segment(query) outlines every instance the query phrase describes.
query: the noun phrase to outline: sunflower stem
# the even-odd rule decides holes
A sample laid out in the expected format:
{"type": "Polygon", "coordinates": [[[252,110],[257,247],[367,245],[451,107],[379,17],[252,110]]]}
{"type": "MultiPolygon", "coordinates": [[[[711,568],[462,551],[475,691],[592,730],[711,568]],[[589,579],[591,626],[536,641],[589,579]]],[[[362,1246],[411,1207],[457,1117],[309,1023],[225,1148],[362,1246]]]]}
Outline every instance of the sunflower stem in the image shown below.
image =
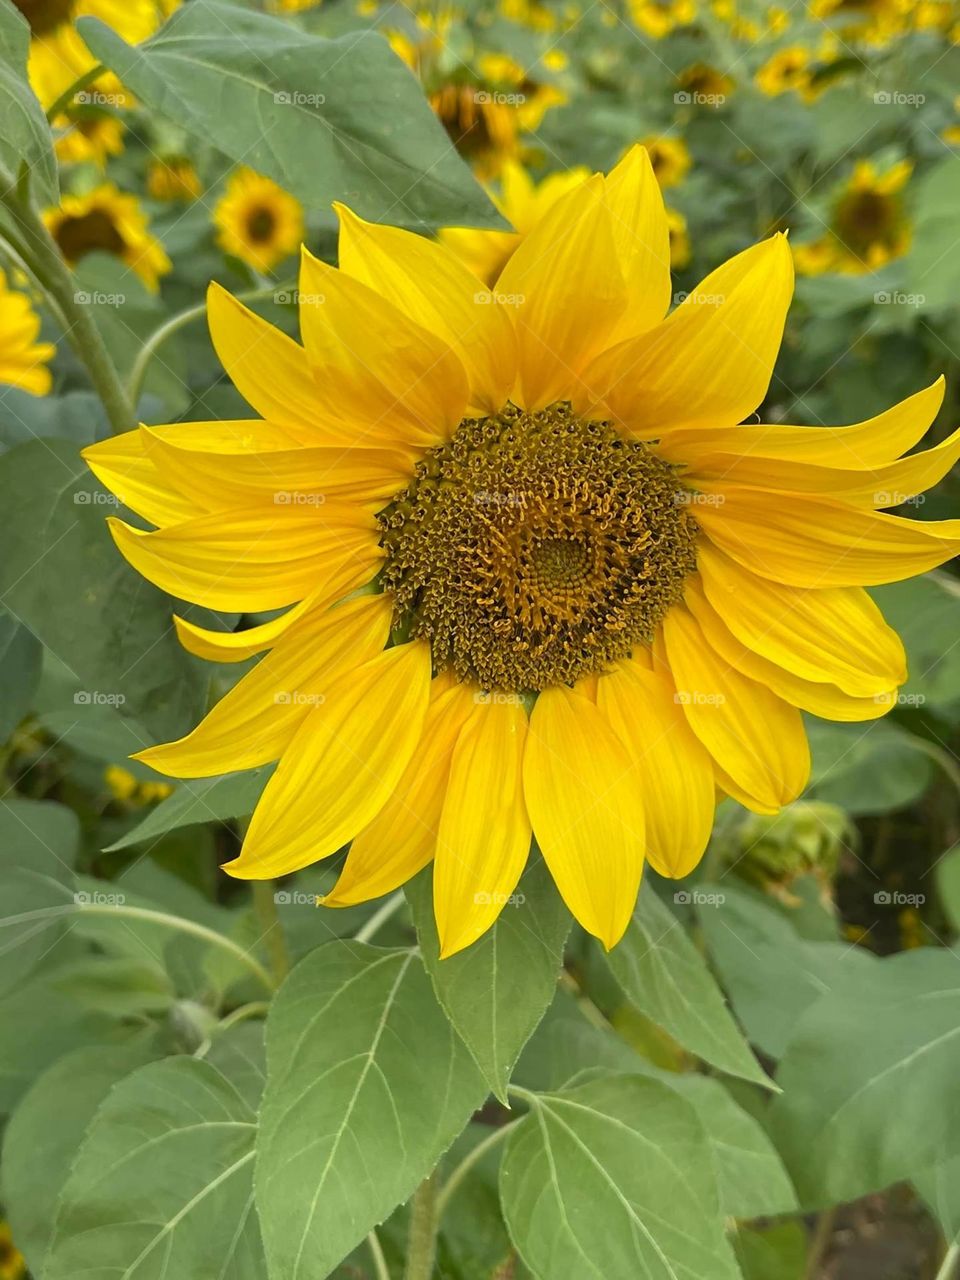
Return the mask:
{"type": "MultiPolygon", "coordinates": [[[[207,309],[206,301],[186,309],[170,317],[149,336],[139,351],[128,378],[127,393],[132,403],[136,404],[150,363],[160,348],[169,338],[194,321],[205,317],[207,309]]],[[[273,283],[235,294],[236,299],[245,302],[256,301],[273,295],[278,292],[292,292],[295,286],[273,283]]]]}
{"type": "Polygon", "coordinates": [[[389,1271],[383,1251],[375,1231],[371,1231],[367,1237],[367,1242],[371,1255],[376,1275],[376,1280],[391,1280],[389,1271]]]}
{"type": "Polygon", "coordinates": [[[52,124],[56,119],[71,103],[76,95],[101,76],[106,73],[107,69],[102,63],[98,63],[81,75],[60,94],[46,111],[47,122],[52,124]]]}
{"type": "Polygon", "coordinates": [[[436,1216],[439,1223],[450,1201],[472,1168],[483,1159],[485,1155],[507,1137],[520,1121],[513,1121],[494,1129],[476,1145],[456,1167],[445,1181],[436,1199],[436,1216]]]}
{"type": "Polygon", "coordinates": [[[437,1207],[437,1188],[435,1175],[431,1174],[416,1191],[411,1202],[411,1213],[408,1237],[408,1249],[404,1280],[431,1280],[436,1250],[436,1239],[438,1222],[437,1207]]]}
{"type": "Polygon", "coordinates": [[[354,936],[354,940],[360,942],[368,942],[375,934],[396,912],[403,904],[405,897],[402,891],[397,891],[370,917],[354,936]]]}
{"type": "Polygon", "coordinates": [[[251,882],[254,908],[261,931],[261,938],[266,948],[275,984],[278,988],[290,970],[290,959],[285,936],[278,915],[274,881],[268,880],[251,882]]]}
{"type": "Polygon", "coordinates": [[[79,302],[74,278],[42,220],[30,204],[22,199],[15,190],[5,189],[0,194],[0,200],[14,221],[20,249],[25,265],[54,300],[65,321],[65,335],[86,367],[94,387],[102,402],[113,433],[123,433],[137,427],[133,409],[94,320],[91,308],[79,302]]]}

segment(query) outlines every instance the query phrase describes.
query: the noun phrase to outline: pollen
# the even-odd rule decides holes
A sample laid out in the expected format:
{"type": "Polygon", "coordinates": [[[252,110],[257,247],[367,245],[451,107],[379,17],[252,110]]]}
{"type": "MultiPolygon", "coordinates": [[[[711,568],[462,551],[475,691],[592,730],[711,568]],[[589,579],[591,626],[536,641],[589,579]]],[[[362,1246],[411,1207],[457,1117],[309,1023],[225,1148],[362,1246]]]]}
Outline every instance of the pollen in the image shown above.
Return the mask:
{"type": "Polygon", "coordinates": [[[580,420],[566,402],[532,414],[510,406],[497,417],[464,420],[447,444],[430,450],[418,464],[415,478],[379,515],[387,556],[381,585],[395,595],[397,628],[406,636],[429,639],[436,673],[447,670],[486,689],[519,692],[536,691],[601,671],[651,640],[666,611],[681,598],[686,577],[695,569],[697,527],[676,469],[655,456],[643,443],[623,439],[609,423],[580,420]]]}

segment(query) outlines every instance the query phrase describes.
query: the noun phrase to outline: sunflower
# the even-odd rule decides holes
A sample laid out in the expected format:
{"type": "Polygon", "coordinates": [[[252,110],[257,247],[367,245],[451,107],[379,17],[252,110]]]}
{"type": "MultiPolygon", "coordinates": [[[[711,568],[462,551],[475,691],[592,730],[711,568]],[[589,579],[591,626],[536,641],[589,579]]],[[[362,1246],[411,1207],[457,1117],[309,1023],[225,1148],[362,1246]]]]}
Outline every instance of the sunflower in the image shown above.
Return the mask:
{"type": "Polygon", "coordinates": [[[646,149],[661,189],[666,189],[680,184],[688,174],[692,161],[688,148],[682,137],[656,136],[644,139],[642,143],[646,149]]]}
{"type": "Polygon", "coordinates": [[[90,252],[103,252],[119,258],[135,272],[150,291],[157,292],[160,277],[170,271],[172,265],[159,240],[150,233],[147,219],[135,195],[120,192],[113,183],[104,183],[83,195],[65,195],[59,206],[46,211],[44,219],[66,262],[73,267],[90,252]]]}
{"type": "Polygon", "coordinates": [[[304,234],[303,210],[298,200],[270,179],[247,168],[239,168],[231,175],[224,194],[215,207],[214,222],[218,229],[218,242],[221,248],[259,272],[267,273],[298,249],[304,234]]]}
{"type": "Polygon", "coordinates": [[[802,96],[806,96],[811,86],[812,78],[811,58],[808,50],[802,45],[793,45],[782,49],[773,55],[760,67],[755,76],[755,81],[761,92],[768,96],[774,97],[790,91],[798,91],[802,96]]]}
{"type": "Polygon", "coordinates": [[[679,72],[676,79],[679,91],[675,96],[675,101],[697,105],[721,106],[734,90],[736,82],[728,75],[706,63],[693,63],[679,72]]]}
{"type": "Polygon", "coordinates": [[[156,530],[110,521],[117,547],[137,570],[173,595],[216,610],[285,612],[245,632],[223,634],[177,619],[178,634],[193,653],[224,662],[268,651],[189,735],[137,757],[172,777],[213,776],[279,759],[228,873],[252,880],[287,874],[353,844],[325,905],[341,907],[390,892],[433,860],[434,908],[444,956],[466,947],[491,926],[522,874],[534,839],[572,913],[610,948],[630,920],[645,860],[665,876],[684,876],[698,863],[711,831],[717,788],[759,813],[774,813],[804,789],[810,761],[800,708],[840,720],[871,720],[888,710],[906,673],[902,645],[862,587],[903,578],[942,563],[960,548],[960,520],[913,522],[874,509],[892,493],[914,493],[939,481],[960,454],[960,431],[933,449],[895,460],[922,437],[943,399],[942,381],[866,423],[841,428],[741,425],[764,401],[792,292],[791,254],[781,234],[750,248],[717,269],[671,313],[667,220],[648,157],[641,147],[559,199],[521,243],[481,306],[474,276],[444,245],[399,229],[367,223],[341,206],[338,270],[304,252],[300,282],[301,347],[213,284],[207,305],[218,357],[260,420],[147,427],[85,450],[92,469],[156,530]]]}
{"type": "Polygon", "coordinates": [[[24,1257],[14,1245],[9,1225],[6,1221],[0,1220],[0,1280],[20,1280],[27,1275],[27,1269],[24,1257]]]}
{"type": "Polygon", "coordinates": [[[41,323],[27,296],[8,287],[5,274],[0,269],[0,384],[15,386],[34,395],[47,395],[51,386],[51,375],[46,366],[55,354],[55,348],[51,343],[37,341],[41,323]]]}
{"type": "Polygon", "coordinates": [[[586,180],[590,173],[585,167],[552,173],[536,184],[525,168],[516,161],[506,161],[500,179],[500,194],[489,193],[500,211],[514,228],[513,232],[488,231],[469,228],[446,228],[439,231],[440,239],[452,250],[488,285],[493,285],[522,239],[560,197],[586,180]]]}
{"type": "Polygon", "coordinates": [[[202,191],[202,186],[195,167],[189,158],[181,155],[173,155],[153,160],[148,167],[147,178],[147,191],[152,198],[164,202],[182,201],[189,202],[198,198],[202,191]]]}
{"type": "Polygon", "coordinates": [[[660,39],[670,34],[678,28],[690,25],[696,20],[698,11],[697,0],[629,0],[629,12],[634,23],[641,31],[655,39],[660,39]]]}
{"type": "Polygon", "coordinates": [[[897,163],[881,175],[872,161],[859,161],[834,204],[827,234],[811,243],[796,246],[795,253],[797,268],[803,274],[812,275],[830,271],[846,274],[863,274],[880,268],[906,252],[911,242],[912,228],[904,205],[903,190],[912,172],[912,162],[905,160],[897,163]]]}
{"type": "Polygon", "coordinates": [[[665,209],[669,238],[670,265],[672,269],[681,270],[689,264],[691,253],[687,222],[685,216],[676,209],[668,207],[665,209]]]}
{"type": "Polygon", "coordinates": [[[73,111],[58,117],[61,127],[55,139],[55,149],[58,160],[64,164],[92,163],[99,169],[104,169],[109,157],[122,154],[124,127],[120,120],[104,111],[93,110],[73,111]]]}

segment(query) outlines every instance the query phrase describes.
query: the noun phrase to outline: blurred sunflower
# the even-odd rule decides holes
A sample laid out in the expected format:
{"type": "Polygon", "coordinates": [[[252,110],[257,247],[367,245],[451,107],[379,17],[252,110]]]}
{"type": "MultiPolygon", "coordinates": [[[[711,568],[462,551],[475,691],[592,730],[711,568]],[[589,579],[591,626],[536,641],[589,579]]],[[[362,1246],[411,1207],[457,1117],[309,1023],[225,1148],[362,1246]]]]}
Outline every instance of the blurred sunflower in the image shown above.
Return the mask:
{"type": "Polygon", "coordinates": [[[759,68],[755,76],[755,83],[765,95],[773,97],[791,91],[797,91],[803,96],[807,95],[812,83],[812,70],[810,53],[803,45],[793,45],[777,51],[759,68]]]}
{"type": "Polygon", "coordinates": [[[25,294],[9,288],[5,274],[0,269],[0,384],[15,386],[34,395],[45,395],[50,391],[52,378],[46,366],[55,354],[55,347],[50,343],[37,341],[41,325],[40,319],[25,294]]]}
{"type": "Polygon", "coordinates": [[[687,222],[683,214],[673,208],[665,208],[669,239],[670,265],[674,270],[682,270],[689,264],[691,253],[687,222]]]}
{"type": "Polygon", "coordinates": [[[240,635],[176,624],[189,650],[223,662],[270,650],[187,737],[139,755],[168,776],[208,776],[279,760],[228,873],[257,880],[295,871],[354,843],[326,905],[345,906],[390,892],[433,859],[434,906],[444,956],[466,947],[490,926],[518,883],[534,836],[562,895],[582,926],[613,947],[629,922],[645,859],[666,876],[687,875],[707,845],[718,787],[757,812],[772,813],[803,790],[810,758],[799,707],[839,720],[871,720],[888,710],[905,675],[903,648],[862,586],[901,579],[940,564],[960,549],[960,520],[916,522],[877,512],[881,494],[917,492],[937,482],[960,456],[960,430],[935,448],[896,460],[922,437],[943,399],[942,381],[871,420],[848,428],[742,425],[764,401],[793,289],[790,249],[779,234],[715,269],[669,316],[668,226],[647,153],[635,147],[606,178],[596,174],[556,202],[516,249],[484,305],[477,305],[476,277],[443,245],[402,230],[364,222],[342,206],[338,270],[304,253],[301,276],[301,347],[213,284],[208,298],[211,334],[222,363],[261,420],[146,427],[84,451],[96,474],[158,528],[148,532],[111,519],[114,540],[132,566],[173,595],[217,610],[286,612],[240,635]]]}
{"type": "Polygon", "coordinates": [[[580,167],[551,174],[536,183],[525,168],[515,160],[504,163],[500,181],[500,194],[489,193],[500,211],[514,228],[514,232],[489,231],[470,228],[444,228],[439,233],[440,239],[464,261],[479,278],[489,285],[494,283],[522,239],[560,197],[587,179],[590,170],[580,167]]]}
{"type": "Polygon", "coordinates": [[[303,210],[298,200],[269,178],[258,174],[248,168],[240,168],[231,175],[224,194],[215,207],[213,218],[218,231],[218,242],[221,248],[259,272],[268,272],[298,249],[304,234],[303,210]]]}
{"type": "Polygon", "coordinates": [[[696,105],[720,105],[731,95],[735,88],[735,82],[729,75],[708,64],[695,62],[679,72],[675,80],[681,93],[675,96],[679,102],[690,102],[696,105]]]}
{"type": "Polygon", "coordinates": [[[799,244],[793,249],[797,268],[803,274],[812,275],[830,271],[846,274],[861,274],[876,270],[906,252],[910,245],[912,230],[902,194],[912,172],[912,162],[904,160],[897,163],[881,175],[872,161],[859,161],[834,205],[827,234],[809,244],[799,244]]]}
{"type": "Polygon", "coordinates": [[[678,137],[664,136],[656,136],[643,139],[642,144],[647,150],[655,175],[662,190],[678,185],[684,180],[692,164],[691,156],[684,140],[678,137]]]}
{"type": "Polygon", "coordinates": [[[903,31],[917,0],[811,0],[809,10],[812,17],[818,20],[829,20],[843,36],[879,45],[886,43],[903,31]]]}
{"type": "Polygon", "coordinates": [[[27,1269],[24,1257],[14,1245],[9,1225],[6,1221],[0,1220],[0,1280],[22,1280],[27,1274],[27,1269]]]}
{"type": "Polygon", "coordinates": [[[154,199],[165,202],[172,202],[176,201],[189,202],[198,198],[202,191],[202,186],[194,164],[188,157],[180,155],[171,155],[153,160],[148,167],[147,178],[147,192],[154,199]]]}
{"type": "MultiPolygon", "coordinates": [[[[521,135],[537,129],[549,109],[564,102],[566,96],[556,86],[537,83],[524,77],[522,69],[512,63],[520,77],[492,77],[482,82],[446,82],[428,95],[431,106],[457,150],[468,161],[481,180],[497,177],[509,161],[522,159],[524,152],[521,135]]],[[[500,70],[504,71],[503,60],[497,59],[500,70]]]]}
{"type": "Polygon", "coordinates": [[[688,26],[696,20],[698,9],[697,0],[629,0],[629,11],[634,24],[646,34],[656,39],[660,39],[670,34],[679,27],[688,26]]]}
{"type": "Polygon", "coordinates": [[[141,781],[125,767],[118,765],[110,765],[104,771],[104,781],[113,799],[127,805],[131,808],[141,808],[157,802],[170,796],[175,788],[170,784],[151,780],[141,781]]]}
{"type": "Polygon", "coordinates": [[[103,170],[109,157],[122,154],[124,127],[120,120],[107,112],[95,110],[73,111],[58,118],[62,126],[55,135],[55,149],[57,157],[63,164],[90,163],[103,170]]]}
{"type": "Polygon", "coordinates": [[[158,239],[150,233],[148,219],[135,195],[120,192],[113,183],[104,183],[84,194],[63,196],[60,206],[46,211],[44,219],[66,262],[73,267],[90,252],[103,252],[119,258],[135,272],[150,291],[157,292],[160,277],[169,272],[172,264],[158,239]]]}

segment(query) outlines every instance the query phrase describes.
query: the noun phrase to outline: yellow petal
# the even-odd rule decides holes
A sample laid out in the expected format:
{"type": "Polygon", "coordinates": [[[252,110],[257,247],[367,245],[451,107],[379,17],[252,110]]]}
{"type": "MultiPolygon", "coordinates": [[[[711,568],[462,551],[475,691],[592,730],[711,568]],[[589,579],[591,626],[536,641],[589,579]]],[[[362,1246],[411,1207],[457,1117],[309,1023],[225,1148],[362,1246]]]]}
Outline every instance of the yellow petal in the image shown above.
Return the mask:
{"type": "Polygon", "coordinates": [[[241,662],[272,647],[296,620],[314,608],[325,608],[338,597],[330,593],[329,586],[311,593],[287,611],[266,622],[239,632],[220,631],[204,628],[174,614],[174,621],[179,640],[185,649],[196,656],[211,661],[225,663],[241,662]]]}
{"type": "Polygon", "coordinates": [[[717,491],[723,496],[719,505],[698,504],[695,517],[707,535],[734,560],[763,577],[800,587],[867,586],[901,580],[942,564],[960,551],[960,520],[912,521],[884,513],[862,510],[829,500],[723,484],[717,491]]]}
{"type": "Polygon", "coordinates": [[[518,404],[529,410],[541,409],[554,402],[570,398],[577,385],[577,375],[597,352],[602,350],[626,306],[626,287],[618,261],[610,214],[604,202],[603,178],[596,175],[557,201],[516,249],[495,286],[503,305],[513,306],[517,336],[519,365],[518,404]]]}
{"type": "Polygon", "coordinates": [[[288,747],[257,805],[239,857],[223,868],[241,879],[264,879],[298,870],[336,852],[372,820],[396,787],[418,743],[429,699],[430,653],[426,642],[417,641],[390,649],[335,681],[323,702],[311,710],[288,747]]]}
{"type": "Polygon", "coordinates": [[[763,685],[732,668],[709,644],[700,626],[682,604],[671,609],[664,620],[663,633],[666,653],[678,696],[690,726],[716,762],[751,801],[757,801],[765,812],[795,800],[806,784],[809,773],[809,750],[799,712],[763,685]]]}
{"type": "Polygon", "coordinates": [[[202,516],[171,527],[146,534],[113,517],[107,522],[119,550],[136,570],[169,594],[213,609],[253,612],[282,608],[323,587],[336,584],[339,596],[369,580],[384,554],[377,544],[378,534],[372,517],[358,508],[327,505],[306,508],[256,507],[202,516]]]}
{"type": "Polygon", "coordinates": [[[155,525],[162,527],[188,520],[197,514],[195,505],[169,484],[143,450],[139,431],[134,430],[104,440],[83,449],[81,455],[99,481],[118,498],[120,502],[155,525]]]}
{"type": "Polygon", "coordinates": [[[648,861],[660,875],[682,879],[699,863],[711,834],[715,808],[715,784],[711,757],[688,726],[681,706],[675,701],[673,684],[665,674],[629,660],[620,663],[599,681],[598,706],[628,751],[633,765],[633,782],[641,795],[646,824],[648,861]]]}
{"type": "Polygon", "coordinates": [[[638,893],[644,859],[645,826],[642,802],[634,781],[634,773],[627,751],[597,706],[562,686],[541,692],[532,712],[524,761],[524,791],[537,842],[563,898],[581,925],[610,948],[619,941],[629,922],[638,893]]]}
{"type": "Polygon", "coordinates": [[[437,838],[433,882],[434,908],[443,959],[470,945],[494,923],[517,884],[529,854],[531,831],[523,796],[522,765],[527,729],[526,712],[520,699],[491,695],[476,703],[455,744],[437,838]]]}
{"type": "Polygon", "coordinates": [[[668,310],[671,294],[669,230],[661,191],[645,147],[635,144],[608,174],[605,181],[605,202],[611,217],[611,224],[618,258],[626,283],[628,295],[627,307],[608,339],[610,344],[633,337],[660,324],[668,310]]]}
{"type": "Polygon", "coordinates": [[[661,325],[637,338],[609,349],[583,375],[597,401],[631,434],[641,438],[657,436],[669,429],[738,423],[751,414],[764,399],[776,358],[793,289],[792,258],[784,237],[777,235],[739,254],[705,279],[661,325]]]}
{"type": "Polygon", "coordinates": [[[403,229],[367,223],[342,205],[334,205],[340,215],[339,268],[381,295],[416,323],[431,332],[456,353],[467,374],[470,388],[470,410],[482,414],[496,414],[505,406],[516,377],[516,347],[511,320],[492,292],[478,285],[475,275],[447,247],[403,229]]]}
{"type": "Polygon", "coordinates": [[[218,284],[211,282],[207,296],[208,322],[212,341],[220,361],[240,394],[263,418],[296,432],[300,438],[317,439],[321,431],[320,405],[310,367],[303,348],[242,304],[218,284]]]}
{"type": "Polygon", "coordinates": [[[326,500],[381,506],[410,481],[414,466],[411,454],[380,449],[307,446],[231,454],[173,440],[155,428],[142,427],[146,451],[162,475],[197,504],[210,511],[223,510],[254,503],[294,506],[322,505],[326,500]]]}
{"type": "Polygon", "coordinates": [[[398,308],[353,277],[318,260],[304,248],[301,263],[299,316],[303,340],[315,377],[319,405],[325,420],[338,426],[344,444],[394,447],[436,445],[448,437],[464,416],[468,394],[466,374],[458,358],[446,343],[402,313],[398,308]]]}
{"type": "Polygon", "coordinates": [[[907,677],[905,652],[899,636],[886,623],[877,605],[861,587],[840,587],[807,590],[773,582],[747,571],[704,538],[698,544],[698,566],[706,597],[736,637],[751,651],[808,681],[829,681],[853,697],[871,697],[903,683],[907,677]]]}
{"type": "Polygon", "coordinates": [[[201,777],[248,769],[278,759],[309,712],[325,699],[327,689],[340,677],[380,653],[389,637],[393,607],[391,596],[367,594],[333,609],[315,610],[289,629],[269,655],[232,687],[192,732],[179,740],[140,752],[135,758],[162,773],[177,777],[201,777]]]}
{"type": "Polygon", "coordinates": [[[451,688],[441,679],[434,679],[431,688],[431,701],[424,723],[422,737],[395,791],[374,819],[356,837],[335,887],[323,900],[323,906],[339,907],[351,905],[391,892],[412,877],[433,858],[453,752],[460,730],[476,707],[474,690],[458,683],[451,688]]]}
{"type": "Polygon", "coordinates": [[[744,674],[766,686],[791,705],[826,719],[850,722],[875,719],[886,713],[895,703],[896,688],[892,685],[870,697],[852,697],[832,683],[807,680],[753,652],[736,637],[707,599],[698,580],[691,577],[686,586],[685,602],[699,624],[709,644],[723,660],[744,674]]]}
{"type": "Polygon", "coordinates": [[[854,426],[838,427],[810,427],[768,424],[694,428],[663,432],[658,442],[657,452],[671,461],[694,465],[701,456],[716,451],[850,469],[880,467],[898,457],[922,438],[936,417],[944,398],[945,382],[942,376],[933,384],[873,418],[854,426]]]}

